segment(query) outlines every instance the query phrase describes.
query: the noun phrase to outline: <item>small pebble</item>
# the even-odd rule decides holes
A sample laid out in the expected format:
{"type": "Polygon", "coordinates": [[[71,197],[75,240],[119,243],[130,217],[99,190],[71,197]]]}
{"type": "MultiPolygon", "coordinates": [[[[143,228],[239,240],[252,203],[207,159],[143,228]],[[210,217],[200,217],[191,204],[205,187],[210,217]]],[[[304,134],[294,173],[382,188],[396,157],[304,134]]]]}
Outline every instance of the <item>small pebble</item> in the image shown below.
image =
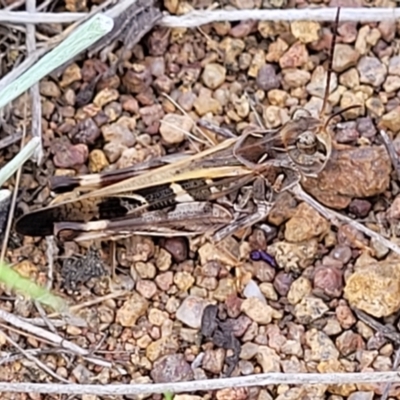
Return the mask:
{"type": "Polygon", "coordinates": [[[175,337],[163,337],[152,342],[147,346],[146,351],[146,357],[152,362],[156,361],[162,357],[167,355],[176,353],[179,349],[179,343],[175,337]]]}
{"type": "Polygon", "coordinates": [[[183,301],[179,307],[176,313],[176,317],[178,320],[192,328],[198,329],[201,325],[201,321],[204,309],[209,303],[204,299],[193,296],[187,296],[183,301]]]}
{"type": "Polygon", "coordinates": [[[303,87],[310,81],[311,77],[311,76],[310,72],[300,69],[290,68],[282,71],[283,80],[285,84],[287,84],[290,88],[294,88],[303,87]]]}
{"type": "Polygon", "coordinates": [[[377,58],[373,57],[363,56],[358,63],[357,68],[360,74],[360,82],[369,84],[375,87],[382,85],[385,80],[387,74],[387,70],[385,65],[377,58]]]}
{"type": "Polygon", "coordinates": [[[315,320],[320,318],[329,311],[329,307],[326,305],[322,299],[310,296],[306,296],[299,303],[295,305],[294,312],[293,312],[297,320],[302,324],[308,324],[315,320]]]}
{"type": "Polygon", "coordinates": [[[152,369],[150,373],[151,377],[155,383],[167,383],[176,382],[189,381],[193,380],[193,372],[190,366],[186,361],[184,355],[180,354],[171,354],[163,357],[155,362],[152,369]]]}
{"type": "Polygon", "coordinates": [[[346,264],[350,261],[352,254],[351,248],[348,246],[336,246],[330,253],[333,258],[343,263],[344,264],[346,264]]]}
{"type": "Polygon", "coordinates": [[[256,80],[257,86],[258,88],[267,92],[268,91],[272,89],[276,89],[280,87],[280,80],[277,75],[274,67],[270,64],[265,64],[259,69],[256,80]]]}
{"type": "Polygon", "coordinates": [[[81,69],[76,63],[72,63],[74,64],[69,65],[64,71],[62,78],[59,84],[60,84],[61,87],[65,87],[73,83],[82,79],[81,69]]]}
{"type": "Polygon", "coordinates": [[[320,23],[315,21],[293,21],[290,25],[291,31],[294,37],[299,40],[303,43],[311,43],[319,39],[319,34],[321,27],[320,23]]]}
{"type": "Polygon", "coordinates": [[[95,122],[92,118],[86,118],[86,119],[77,123],[75,127],[71,130],[70,135],[71,139],[74,144],[80,143],[88,145],[93,145],[100,135],[100,130],[95,122]]]}
{"type": "Polygon", "coordinates": [[[385,21],[380,21],[378,25],[378,28],[384,40],[389,43],[394,39],[396,31],[396,23],[393,21],[387,20],[383,20],[385,21]]]}
{"type": "Polygon", "coordinates": [[[82,144],[77,144],[75,145],[66,145],[55,153],[53,160],[55,166],[59,168],[67,168],[65,169],[71,168],[78,167],[84,164],[88,157],[88,149],[86,145],[82,144]]]}
{"type": "Polygon", "coordinates": [[[372,207],[371,203],[369,201],[362,199],[353,199],[349,206],[349,211],[354,214],[357,218],[363,218],[367,216],[370,211],[372,207]]]}
{"type": "Polygon", "coordinates": [[[39,90],[41,95],[48,97],[51,97],[58,98],[61,96],[61,92],[59,88],[55,82],[51,81],[40,81],[39,86],[39,90]]]}
{"type": "MultiPolygon", "coordinates": [[[[317,66],[311,76],[311,81],[307,84],[306,89],[309,94],[316,97],[323,98],[325,93],[325,89],[326,83],[327,73],[322,66],[317,66]]],[[[337,76],[335,73],[331,73],[330,89],[328,93],[332,93],[337,87],[337,76]]]]}
{"type": "Polygon", "coordinates": [[[304,66],[308,62],[309,56],[305,45],[300,42],[295,42],[282,56],[279,61],[280,66],[282,69],[287,68],[296,68],[304,66]]]}
{"type": "Polygon", "coordinates": [[[93,173],[97,173],[101,171],[109,165],[107,158],[103,151],[99,149],[94,149],[89,155],[89,170],[93,173]]]}
{"type": "Polygon", "coordinates": [[[138,318],[146,313],[149,306],[149,304],[147,300],[139,294],[134,292],[130,296],[117,311],[116,318],[116,322],[121,325],[125,327],[132,327],[135,325],[138,318]]]}
{"type": "Polygon", "coordinates": [[[186,136],[186,133],[191,133],[193,126],[193,120],[187,116],[183,115],[171,114],[167,114],[161,121],[160,129],[160,133],[165,143],[169,145],[178,144],[185,140],[186,136]]]}
{"type": "Polygon", "coordinates": [[[257,354],[259,346],[257,344],[250,342],[246,342],[242,345],[241,349],[240,358],[244,360],[249,360],[251,359],[257,354]]]}
{"type": "Polygon", "coordinates": [[[276,276],[274,282],[274,287],[278,293],[282,296],[286,296],[288,293],[292,284],[293,280],[293,279],[292,275],[286,273],[281,271],[276,276]]]}
{"type": "Polygon", "coordinates": [[[254,373],[254,366],[252,362],[241,360],[238,365],[242,375],[250,375],[254,373]]]}
{"type": "Polygon", "coordinates": [[[202,79],[204,83],[208,88],[213,89],[213,90],[218,88],[225,80],[226,74],[226,69],[222,65],[215,63],[210,63],[205,66],[202,76],[202,79]]]}
{"type": "Polygon", "coordinates": [[[93,104],[94,104],[100,108],[102,108],[109,103],[118,99],[119,97],[119,92],[115,89],[106,88],[97,93],[97,94],[93,100],[93,104]]]}
{"type": "Polygon", "coordinates": [[[275,350],[272,349],[267,346],[260,346],[256,358],[257,362],[261,365],[263,373],[281,372],[281,361],[280,357],[275,350]]]}
{"type": "Polygon", "coordinates": [[[212,97],[212,94],[208,88],[202,87],[199,92],[198,97],[193,101],[193,106],[196,112],[200,117],[210,112],[213,114],[219,114],[222,110],[222,106],[219,101],[212,97]]]}
{"type": "Polygon", "coordinates": [[[136,140],[135,136],[131,130],[126,126],[122,124],[114,123],[113,124],[101,127],[101,131],[106,142],[112,142],[114,146],[116,144],[128,147],[135,145],[136,140]]]}
{"type": "Polygon", "coordinates": [[[213,374],[219,374],[222,370],[224,365],[225,357],[225,350],[220,348],[221,349],[210,350],[206,350],[204,356],[202,363],[202,367],[207,371],[212,373],[213,374]]]}
{"type": "Polygon", "coordinates": [[[356,124],[355,121],[350,121],[340,124],[341,125],[338,124],[336,132],[335,138],[338,143],[351,143],[356,141],[359,137],[359,133],[356,128],[356,124]]]}
{"type": "Polygon", "coordinates": [[[343,272],[339,269],[335,267],[327,266],[321,266],[316,269],[314,276],[314,288],[322,290],[325,294],[331,297],[338,297],[341,295],[343,287],[343,272]]]}
{"type": "Polygon", "coordinates": [[[143,297],[147,299],[151,299],[157,292],[157,288],[156,284],[152,281],[148,280],[139,280],[136,285],[136,289],[143,297]]]}
{"type": "Polygon", "coordinates": [[[352,393],[348,396],[348,400],[373,400],[373,399],[375,395],[374,391],[357,391],[352,393]]]}
{"type": "Polygon", "coordinates": [[[310,349],[310,355],[309,353],[310,360],[316,361],[333,360],[337,360],[339,357],[339,352],[331,339],[323,332],[314,328],[312,328],[306,332],[304,336],[305,343],[310,349]]]}
{"type": "Polygon", "coordinates": [[[357,129],[363,138],[364,137],[368,138],[372,138],[376,135],[377,131],[375,126],[371,118],[372,117],[362,117],[357,120],[357,129]]]}
{"type": "Polygon", "coordinates": [[[259,324],[268,324],[271,322],[273,314],[273,310],[270,306],[266,304],[266,302],[254,297],[252,297],[244,300],[241,306],[241,309],[250,319],[259,324]]]}
{"type": "Polygon", "coordinates": [[[400,76],[400,56],[394,56],[389,59],[388,73],[392,75],[395,75],[400,76]]]}
{"type": "Polygon", "coordinates": [[[312,207],[303,201],[296,209],[294,214],[285,225],[285,239],[290,242],[305,242],[315,237],[325,236],[329,229],[329,222],[323,217],[312,207]]]}
{"type": "Polygon", "coordinates": [[[391,315],[400,310],[400,266],[397,262],[383,261],[372,263],[361,268],[356,269],[354,273],[347,278],[346,285],[344,291],[344,298],[348,301],[350,305],[359,309],[377,318],[391,315]]]}
{"type": "Polygon", "coordinates": [[[389,248],[380,242],[382,241],[375,239],[377,238],[372,238],[370,242],[372,248],[375,252],[374,257],[379,260],[384,258],[389,252],[389,248]]]}
{"type": "Polygon", "coordinates": [[[383,85],[383,87],[386,93],[397,92],[400,88],[400,77],[398,76],[389,75],[383,85]]]}
{"type": "Polygon", "coordinates": [[[245,298],[249,298],[253,297],[257,298],[266,304],[266,300],[259,287],[255,282],[254,280],[250,280],[245,287],[243,291],[243,294],[245,298]]]}
{"type": "Polygon", "coordinates": [[[231,322],[232,329],[232,331],[235,337],[242,337],[252,323],[252,321],[248,316],[241,314],[240,316],[233,320],[229,320],[227,321],[231,322]]]}
{"type": "Polygon", "coordinates": [[[380,127],[384,129],[388,129],[393,132],[396,133],[400,131],[400,107],[396,107],[387,113],[383,115],[380,121],[380,127]]]}
{"type": "Polygon", "coordinates": [[[180,291],[185,292],[189,290],[193,285],[195,281],[195,279],[192,275],[192,274],[186,271],[179,271],[175,274],[174,278],[174,282],[177,287],[180,291]]]}
{"type": "Polygon", "coordinates": [[[351,67],[356,65],[358,60],[361,54],[351,46],[347,44],[338,43],[335,47],[335,55],[333,61],[333,70],[336,72],[343,72],[351,67]]]}
{"type": "Polygon", "coordinates": [[[355,333],[351,331],[345,331],[337,337],[335,341],[337,348],[343,356],[347,356],[357,351],[365,348],[365,344],[360,334],[355,333]]]}
{"type": "Polygon", "coordinates": [[[290,304],[295,305],[301,301],[302,299],[310,294],[312,290],[312,286],[310,281],[306,278],[304,277],[300,277],[294,281],[290,287],[290,289],[287,295],[288,300],[290,304]]]}

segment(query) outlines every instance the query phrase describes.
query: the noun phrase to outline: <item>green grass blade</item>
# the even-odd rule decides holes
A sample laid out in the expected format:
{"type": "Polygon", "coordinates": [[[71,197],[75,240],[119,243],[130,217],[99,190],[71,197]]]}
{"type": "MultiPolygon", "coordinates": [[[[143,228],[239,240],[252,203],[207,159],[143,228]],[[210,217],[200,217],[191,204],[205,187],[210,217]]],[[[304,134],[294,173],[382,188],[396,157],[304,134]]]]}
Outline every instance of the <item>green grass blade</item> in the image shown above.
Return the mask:
{"type": "Polygon", "coordinates": [[[0,263],[0,282],[4,283],[8,288],[17,292],[31,299],[39,302],[50,307],[55,311],[61,314],[68,313],[68,306],[64,299],[54,295],[47,289],[24,277],[4,263],[0,263]]]}
{"type": "Polygon", "coordinates": [[[60,66],[72,59],[77,55],[88,48],[112,30],[114,24],[113,19],[103,14],[98,14],[93,17],[74,30],[65,40],[35,63],[31,68],[24,73],[2,90],[0,98],[0,109],[22,94],[40,80],[60,66]]]}
{"type": "Polygon", "coordinates": [[[0,170],[0,187],[17,171],[19,167],[23,165],[33,154],[36,149],[40,143],[40,139],[34,136],[22,149],[17,155],[2,168],[0,170]]]}

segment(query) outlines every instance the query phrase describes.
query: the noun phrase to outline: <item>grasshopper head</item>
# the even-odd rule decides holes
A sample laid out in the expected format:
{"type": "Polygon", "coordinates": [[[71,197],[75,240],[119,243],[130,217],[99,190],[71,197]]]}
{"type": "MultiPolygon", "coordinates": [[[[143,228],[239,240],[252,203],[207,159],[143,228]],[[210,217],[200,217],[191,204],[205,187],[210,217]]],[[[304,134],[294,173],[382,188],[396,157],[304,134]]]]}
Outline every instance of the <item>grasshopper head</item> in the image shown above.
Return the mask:
{"type": "Polygon", "coordinates": [[[302,175],[308,176],[318,174],[325,166],[330,156],[331,150],[331,142],[328,135],[321,135],[322,124],[320,120],[309,115],[307,110],[300,110],[308,113],[308,115],[296,113],[291,121],[282,129],[281,134],[283,144],[291,161],[295,164],[302,175]]]}

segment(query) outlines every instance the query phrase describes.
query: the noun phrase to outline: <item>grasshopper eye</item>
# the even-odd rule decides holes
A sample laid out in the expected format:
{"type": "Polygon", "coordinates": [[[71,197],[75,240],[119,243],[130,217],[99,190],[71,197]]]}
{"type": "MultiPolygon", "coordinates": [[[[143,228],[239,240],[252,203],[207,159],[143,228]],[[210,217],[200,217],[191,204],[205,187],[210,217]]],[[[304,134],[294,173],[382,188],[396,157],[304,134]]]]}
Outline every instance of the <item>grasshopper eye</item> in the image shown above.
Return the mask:
{"type": "Polygon", "coordinates": [[[301,119],[303,118],[305,118],[303,119],[312,117],[311,113],[307,109],[301,108],[297,108],[292,115],[292,119],[296,121],[301,119]]]}
{"type": "Polygon", "coordinates": [[[318,146],[318,141],[315,134],[314,133],[310,131],[306,131],[306,132],[301,133],[297,139],[296,144],[296,146],[298,150],[307,154],[313,154],[316,152],[317,144],[318,146]]]}

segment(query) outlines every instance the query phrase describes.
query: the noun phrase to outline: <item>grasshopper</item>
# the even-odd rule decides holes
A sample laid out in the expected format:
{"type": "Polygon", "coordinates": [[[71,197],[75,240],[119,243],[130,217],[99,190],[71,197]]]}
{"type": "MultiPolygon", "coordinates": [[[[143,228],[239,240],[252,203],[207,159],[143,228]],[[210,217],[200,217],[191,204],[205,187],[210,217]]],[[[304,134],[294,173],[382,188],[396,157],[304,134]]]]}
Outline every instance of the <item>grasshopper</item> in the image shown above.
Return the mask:
{"type": "Polygon", "coordinates": [[[228,138],[220,143],[195,155],[184,155],[172,161],[167,157],[120,170],[74,177],[58,176],[51,179],[51,190],[60,195],[48,206],[25,214],[16,223],[16,232],[30,236],[43,236],[54,235],[61,240],[86,241],[96,239],[107,239],[116,240],[133,235],[170,236],[188,236],[207,234],[215,243],[242,228],[251,226],[265,218],[276,201],[276,196],[301,180],[302,176],[314,176],[324,169],[334,146],[328,126],[334,115],[323,121],[329,93],[330,77],[340,8],[338,9],[335,28],[329,58],[329,67],[323,105],[318,119],[309,114],[296,117],[281,128],[270,132],[250,127],[239,137],[228,138]],[[244,196],[242,191],[250,185],[248,197],[244,196]],[[252,201],[253,208],[244,209],[252,201]],[[236,198],[228,200],[234,193],[236,198]],[[243,204],[237,203],[238,198],[243,204]]]}
{"type": "Polygon", "coordinates": [[[265,157],[270,141],[251,143],[254,138],[250,136],[238,152],[239,156],[257,165],[256,169],[249,168],[233,155],[232,149],[238,139],[228,139],[214,147],[172,163],[152,168],[138,174],[142,167],[138,166],[111,172],[75,177],[54,177],[51,181],[51,190],[62,194],[47,207],[23,215],[16,223],[16,232],[31,236],[42,236],[55,235],[61,239],[79,241],[100,238],[120,238],[132,234],[167,235],[187,235],[203,233],[211,228],[218,228],[234,222],[232,212],[217,201],[225,196],[254,181],[260,174],[269,181],[273,181],[280,169],[289,169],[283,159],[271,158],[272,166],[267,162],[257,164],[256,149],[259,157],[265,157]]]}

